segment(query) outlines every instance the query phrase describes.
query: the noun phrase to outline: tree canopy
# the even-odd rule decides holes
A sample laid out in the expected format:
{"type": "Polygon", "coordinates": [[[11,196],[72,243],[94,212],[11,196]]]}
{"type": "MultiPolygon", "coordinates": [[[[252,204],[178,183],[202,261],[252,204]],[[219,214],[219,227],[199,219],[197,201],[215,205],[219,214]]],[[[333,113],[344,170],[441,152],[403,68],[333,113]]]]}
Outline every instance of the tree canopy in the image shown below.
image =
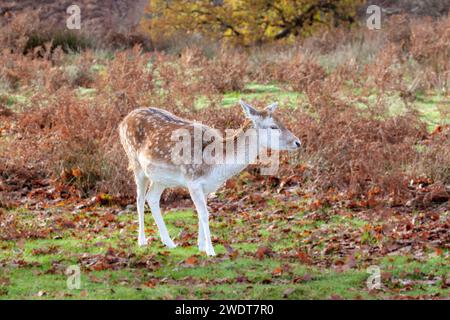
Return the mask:
{"type": "Polygon", "coordinates": [[[331,26],[353,22],[357,6],[361,4],[362,0],[222,0],[151,0],[146,10],[146,18],[143,24],[144,28],[150,32],[154,37],[168,36],[179,31],[191,33],[197,32],[224,39],[228,39],[243,44],[252,44],[284,39],[291,39],[299,35],[311,33],[320,26],[326,25],[331,26]]]}

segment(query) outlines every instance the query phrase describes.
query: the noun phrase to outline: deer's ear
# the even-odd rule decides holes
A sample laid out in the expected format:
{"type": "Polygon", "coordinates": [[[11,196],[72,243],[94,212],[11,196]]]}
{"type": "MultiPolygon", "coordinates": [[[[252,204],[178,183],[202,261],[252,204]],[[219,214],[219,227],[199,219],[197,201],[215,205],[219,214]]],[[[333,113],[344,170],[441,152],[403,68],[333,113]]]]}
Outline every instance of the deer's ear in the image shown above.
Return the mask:
{"type": "Polygon", "coordinates": [[[252,119],[253,119],[257,116],[259,116],[259,112],[254,108],[242,100],[239,101],[239,102],[247,118],[252,119]]]}
{"type": "Polygon", "coordinates": [[[269,112],[271,114],[277,109],[278,105],[278,103],[276,102],[274,103],[273,103],[266,107],[265,110],[269,112]]]}

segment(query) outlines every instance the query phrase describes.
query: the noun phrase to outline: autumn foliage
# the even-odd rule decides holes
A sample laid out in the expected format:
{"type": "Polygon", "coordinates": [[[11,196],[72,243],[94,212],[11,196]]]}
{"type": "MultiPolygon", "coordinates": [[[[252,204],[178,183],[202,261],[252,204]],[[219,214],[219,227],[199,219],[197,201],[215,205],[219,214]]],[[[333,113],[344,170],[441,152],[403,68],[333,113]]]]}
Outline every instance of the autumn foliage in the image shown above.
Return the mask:
{"type": "Polygon", "coordinates": [[[248,45],[269,42],[275,40],[286,39],[291,40],[300,35],[310,34],[321,26],[326,25],[335,26],[341,24],[349,24],[355,21],[356,8],[364,1],[342,0],[335,1],[301,0],[288,1],[284,0],[270,1],[263,0],[249,1],[235,0],[213,1],[208,0],[194,1],[183,0],[171,1],[160,0],[150,1],[147,8],[148,18],[141,21],[143,30],[150,33],[153,39],[157,41],[163,37],[169,37],[181,32],[192,34],[198,33],[216,38],[229,40],[233,43],[248,45]]]}
{"type": "MultiPolygon", "coordinates": [[[[23,55],[22,51],[6,50],[1,51],[0,79],[9,92],[27,91],[26,99],[15,98],[12,109],[9,95],[0,96],[1,137],[0,172],[2,194],[27,195],[41,179],[51,179],[51,183],[71,186],[69,191],[84,196],[101,192],[121,196],[132,196],[134,189],[117,133],[117,125],[128,112],[140,106],[158,106],[190,119],[195,119],[221,129],[238,127],[244,119],[237,105],[227,109],[221,107],[222,94],[233,91],[246,92],[248,83],[277,83],[285,90],[306,95],[307,103],[279,113],[294,133],[303,138],[304,150],[295,156],[284,155],[279,175],[265,185],[270,191],[297,186],[299,194],[309,193],[317,195],[318,207],[337,200],[359,207],[407,205],[429,206],[449,200],[447,186],[450,182],[450,129],[443,125],[430,132],[415,107],[416,93],[426,90],[440,90],[448,95],[449,81],[449,18],[434,21],[399,18],[384,31],[375,34],[365,30],[346,32],[339,29],[296,43],[247,50],[220,47],[211,54],[201,47],[187,47],[178,55],[155,52],[144,52],[139,46],[107,54],[86,50],[74,56],[48,45],[23,55]],[[390,99],[392,93],[397,94],[405,111],[400,114],[390,114],[390,99]],[[407,30],[396,38],[391,37],[400,24],[407,30]],[[332,55],[335,65],[324,65],[323,60],[332,55]],[[199,100],[206,107],[199,109],[199,100]],[[364,50],[372,52],[364,56],[364,50]]],[[[3,44],[20,46],[23,34],[18,31],[16,39],[2,37],[3,44]]],[[[258,37],[276,36],[281,30],[271,33],[251,25],[239,29],[256,28],[258,37]]],[[[249,192],[258,187],[257,181],[240,186],[249,192]]],[[[257,168],[251,167],[247,171],[256,175],[257,168]]],[[[253,101],[261,106],[268,101],[253,101]]]]}

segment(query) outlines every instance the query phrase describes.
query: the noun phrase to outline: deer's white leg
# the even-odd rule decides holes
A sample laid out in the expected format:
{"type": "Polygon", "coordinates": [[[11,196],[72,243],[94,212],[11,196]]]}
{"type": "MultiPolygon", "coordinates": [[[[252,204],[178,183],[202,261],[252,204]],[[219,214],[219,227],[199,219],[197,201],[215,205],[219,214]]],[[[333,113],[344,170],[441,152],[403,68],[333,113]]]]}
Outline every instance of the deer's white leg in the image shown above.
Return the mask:
{"type": "MultiPolygon", "coordinates": [[[[203,233],[205,244],[205,249],[206,253],[210,256],[214,256],[215,254],[214,249],[212,245],[210,234],[209,225],[209,215],[206,202],[206,198],[201,186],[193,184],[189,186],[189,190],[190,194],[198,213],[199,217],[199,227],[203,228],[203,233]]],[[[199,230],[199,236],[202,234],[199,230]]],[[[199,244],[202,242],[199,238],[199,244]]]]}
{"type": "Polygon", "coordinates": [[[159,185],[152,181],[148,192],[146,198],[151,210],[153,216],[157,225],[160,235],[162,241],[167,247],[171,248],[175,248],[176,244],[172,240],[170,237],[161,213],[160,206],[160,201],[161,195],[164,189],[161,185],[159,185]]]}
{"type": "Polygon", "coordinates": [[[206,240],[204,232],[204,229],[200,219],[199,218],[198,227],[198,247],[200,251],[206,251],[206,240]]]}
{"type": "Polygon", "coordinates": [[[148,183],[148,179],[143,172],[135,173],[135,179],[137,187],[137,207],[138,215],[139,229],[138,242],[139,246],[144,246],[148,243],[145,236],[144,225],[144,214],[145,198],[145,194],[148,183]]]}

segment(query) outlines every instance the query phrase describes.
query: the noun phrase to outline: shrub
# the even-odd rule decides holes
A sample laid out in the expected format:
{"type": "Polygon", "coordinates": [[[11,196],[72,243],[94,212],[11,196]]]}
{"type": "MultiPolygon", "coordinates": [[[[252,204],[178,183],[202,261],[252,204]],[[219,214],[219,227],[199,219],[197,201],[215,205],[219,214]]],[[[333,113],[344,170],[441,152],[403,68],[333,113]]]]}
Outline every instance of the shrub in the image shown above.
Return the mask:
{"type": "Polygon", "coordinates": [[[303,137],[305,144],[305,151],[300,160],[309,163],[311,169],[310,173],[314,188],[322,192],[326,192],[331,189],[347,192],[351,198],[355,196],[365,198],[373,188],[379,188],[380,194],[393,196],[397,202],[407,196],[408,191],[405,183],[409,177],[405,174],[405,166],[411,164],[417,153],[416,145],[426,134],[426,128],[417,115],[413,112],[404,115],[393,117],[386,116],[387,110],[383,104],[378,104],[366,109],[358,109],[343,102],[333,95],[335,88],[334,82],[307,90],[313,113],[309,115],[299,111],[296,117],[295,132],[303,137]]]}
{"type": "Polygon", "coordinates": [[[237,91],[242,91],[246,82],[248,59],[247,55],[240,51],[225,49],[223,46],[216,54],[213,58],[209,60],[206,66],[202,71],[202,78],[205,83],[208,83],[212,86],[213,90],[219,93],[223,93],[237,91]]]}

